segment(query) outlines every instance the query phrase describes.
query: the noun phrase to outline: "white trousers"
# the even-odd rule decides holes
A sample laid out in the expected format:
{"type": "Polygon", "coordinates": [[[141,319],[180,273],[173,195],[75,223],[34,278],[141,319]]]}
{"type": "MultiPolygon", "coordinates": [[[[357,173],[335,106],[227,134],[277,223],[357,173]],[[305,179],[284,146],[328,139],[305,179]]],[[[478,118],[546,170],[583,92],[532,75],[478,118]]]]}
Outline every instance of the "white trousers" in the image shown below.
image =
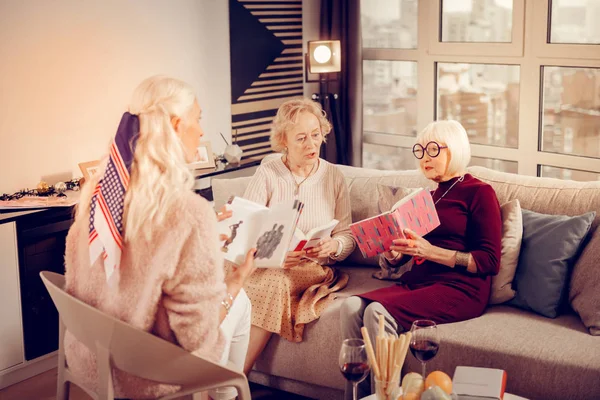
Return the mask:
{"type": "MultiPolygon", "coordinates": [[[[242,372],[248,348],[251,325],[251,303],[245,291],[242,288],[234,300],[229,313],[220,325],[220,329],[226,341],[220,364],[224,365],[231,363],[233,367],[242,372]]],[[[233,387],[223,387],[209,391],[209,396],[215,400],[229,400],[234,399],[237,395],[237,390],[233,387]]]]}

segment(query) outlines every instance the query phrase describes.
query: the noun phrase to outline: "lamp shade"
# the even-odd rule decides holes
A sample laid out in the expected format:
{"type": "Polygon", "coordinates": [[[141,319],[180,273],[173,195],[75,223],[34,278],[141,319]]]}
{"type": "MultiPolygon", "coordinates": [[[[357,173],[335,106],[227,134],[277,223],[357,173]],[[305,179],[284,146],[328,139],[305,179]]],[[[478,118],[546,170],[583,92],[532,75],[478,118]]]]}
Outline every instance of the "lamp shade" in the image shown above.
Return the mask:
{"type": "Polygon", "coordinates": [[[309,71],[311,74],[341,72],[341,45],[339,40],[322,40],[320,41],[308,41],[308,54],[309,52],[308,63],[309,71]]]}

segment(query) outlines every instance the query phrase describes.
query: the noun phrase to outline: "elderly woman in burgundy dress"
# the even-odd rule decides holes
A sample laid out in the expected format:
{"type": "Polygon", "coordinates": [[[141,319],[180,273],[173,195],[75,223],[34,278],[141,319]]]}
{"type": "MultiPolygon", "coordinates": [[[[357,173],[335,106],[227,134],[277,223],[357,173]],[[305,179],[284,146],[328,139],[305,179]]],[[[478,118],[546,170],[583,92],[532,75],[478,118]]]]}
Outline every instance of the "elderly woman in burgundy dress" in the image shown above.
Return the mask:
{"type": "MultiPolygon", "coordinates": [[[[413,152],[425,177],[438,183],[438,187],[432,194],[441,225],[428,234],[426,239],[409,230],[404,231],[408,239],[395,239],[391,250],[380,257],[381,268],[397,271],[399,284],[348,298],[343,304],[341,310],[342,338],[361,338],[360,328],[365,325],[372,339],[376,335],[379,315],[384,315],[386,331],[393,336],[410,329],[413,321],[419,319],[428,319],[438,323],[450,323],[478,317],[485,311],[491,288],[491,276],[498,274],[501,252],[502,221],[498,200],[492,187],[464,172],[470,160],[470,146],[465,129],[457,121],[438,121],[430,124],[419,134],[413,152]]],[[[368,390],[368,380],[365,380],[362,391],[368,390]]],[[[346,389],[347,396],[352,392],[346,389]]]]}

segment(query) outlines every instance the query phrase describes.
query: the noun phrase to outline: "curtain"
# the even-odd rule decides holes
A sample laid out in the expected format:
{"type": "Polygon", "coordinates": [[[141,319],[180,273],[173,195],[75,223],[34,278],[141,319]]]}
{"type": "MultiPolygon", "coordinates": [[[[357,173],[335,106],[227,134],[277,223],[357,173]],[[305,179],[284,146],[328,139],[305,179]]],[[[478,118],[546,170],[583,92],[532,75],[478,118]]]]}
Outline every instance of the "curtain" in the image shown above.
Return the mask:
{"type": "Polygon", "coordinates": [[[328,141],[325,156],[328,161],[340,164],[358,166],[362,166],[362,49],[360,23],[360,0],[321,0],[320,40],[341,40],[342,62],[340,80],[330,82],[325,89],[325,94],[321,100],[325,110],[330,118],[333,128],[328,141]]]}

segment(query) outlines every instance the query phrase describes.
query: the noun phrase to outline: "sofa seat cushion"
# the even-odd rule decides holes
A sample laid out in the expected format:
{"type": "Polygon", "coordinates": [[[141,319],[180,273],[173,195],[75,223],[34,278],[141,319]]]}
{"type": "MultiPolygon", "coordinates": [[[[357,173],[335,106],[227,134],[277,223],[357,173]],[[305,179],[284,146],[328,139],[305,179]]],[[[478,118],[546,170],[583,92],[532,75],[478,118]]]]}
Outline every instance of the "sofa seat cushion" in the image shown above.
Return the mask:
{"type": "MultiPolygon", "coordinates": [[[[441,344],[438,356],[428,363],[428,371],[441,370],[452,376],[457,365],[499,368],[507,371],[507,391],[532,399],[583,399],[600,398],[600,338],[590,335],[576,314],[564,314],[553,320],[529,312],[506,306],[492,306],[479,318],[451,324],[440,325],[441,344]]],[[[409,354],[404,371],[420,371],[420,364],[409,354]]]]}
{"type": "Polygon", "coordinates": [[[278,336],[274,335],[255,365],[255,369],[266,374],[306,382],[311,384],[343,390],[345,381],[339,370],[338,359],[342,340],[340,330],[339,309],[343,300],[350,296],[363,293],[380,288],[390,286],[393,282],[376,280],[371,277],[375,269],[356,266],[338,268],[350,275],[349,284],[345,289],[334,294],[338,297],[323,313],[320,319],[305,326],[303,342],[299,343],[292,343],[278,336]]]}

